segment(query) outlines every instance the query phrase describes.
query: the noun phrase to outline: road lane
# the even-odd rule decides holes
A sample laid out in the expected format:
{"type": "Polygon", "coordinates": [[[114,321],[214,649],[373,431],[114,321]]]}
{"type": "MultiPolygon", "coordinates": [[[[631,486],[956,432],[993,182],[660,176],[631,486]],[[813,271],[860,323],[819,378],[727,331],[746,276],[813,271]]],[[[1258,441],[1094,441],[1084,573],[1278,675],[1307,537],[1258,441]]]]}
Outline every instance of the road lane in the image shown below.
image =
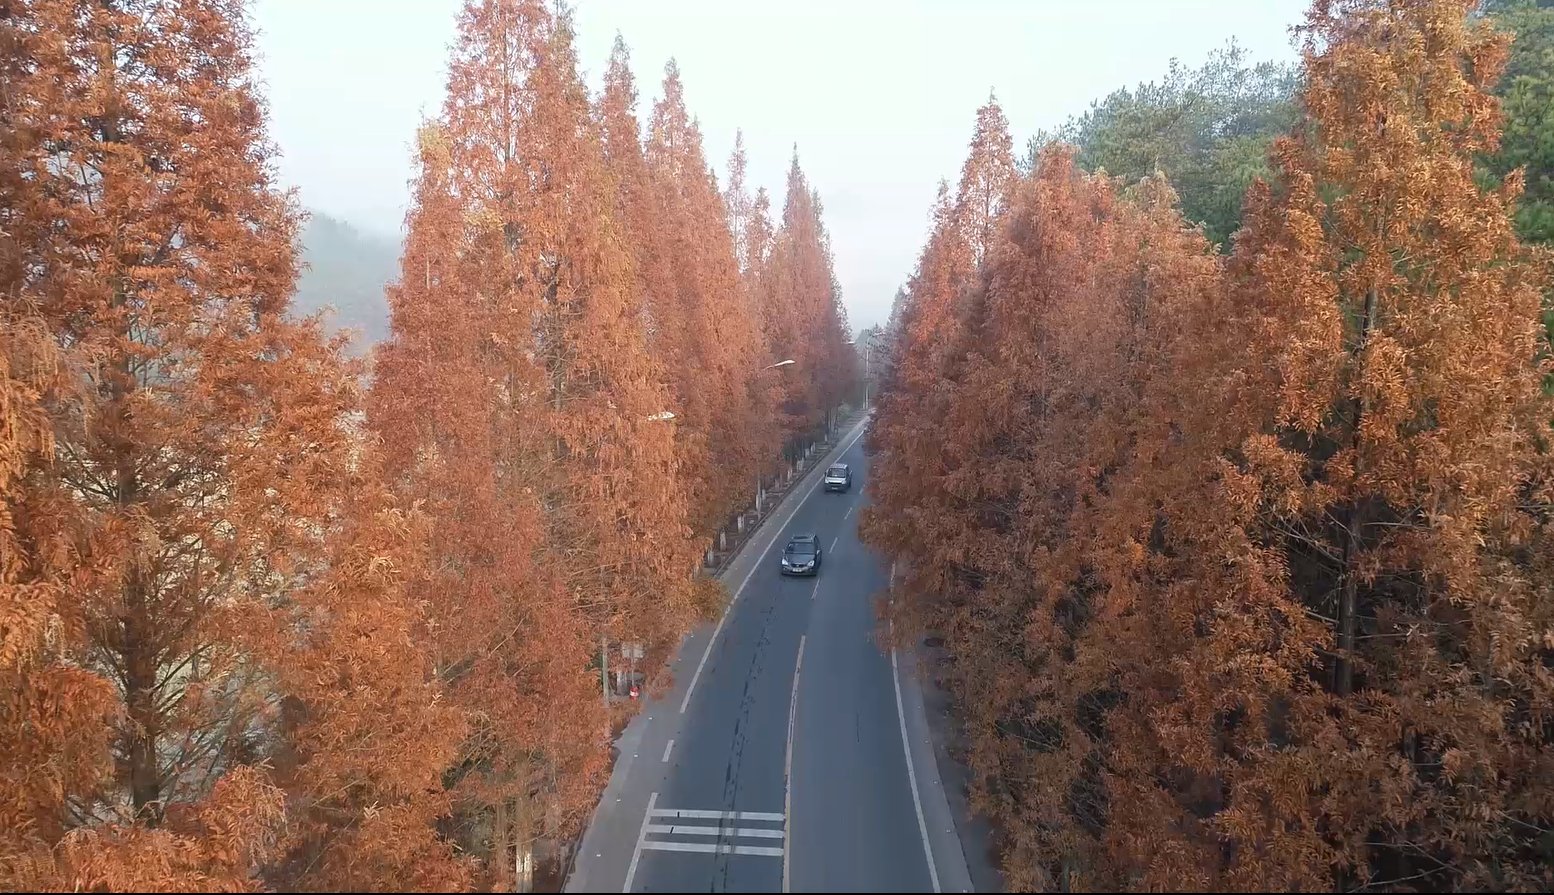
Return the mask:
{"type": "MultiPolygon", "coordinates": [[[[775,566],[789,534],[816,533],[824,544],[843,528],[840,503],[857,492],[841,495],[816,491],[797,508],[749,579],[718,640],[712,644],[703,673],[687,701],[670,773],[659,789],[658,807],[783,813],[786,800],[785,761],[789,709],[800,641],[808,629],[812,592],[831,575],[836,557],[827,552],[817,578],[783,577],[775,566]]],[[[740,853],[734,849],[754,844],[739,836],[720,838],[730,848],[709,853],[693,853],[649,847],[640,860],[634,892],[694,891],[775,892],[783,890],[783,860],[763,853],[740,853]]],[[[846,455],[862,454],[857,443],[846,455]]]]}
{"type": "MultiPolygon", "coordinates": [[[[908,771],[890,652],[879,648],[874,603],[886,583],[885,570],[857,539],[856,526],[868,472],[861,442],[854,440],[837,458],[855,468],[852,491],[828,494],[807,482],[774,517],[773,532],[762,531],[729,573],[743,588],[718,627],[691,635],[673,666],[678,683],[671,692],[651,700],[619,741],[622,754],[590,826],[567,891],[881,891],[933,891],[908,771]],[[781,547],[793,533],[815,533],[829,547],[817,578],[784,578],[777,570],[781,547]],[[802,673],[795,675],[802,648],[802,673]]],[[[951,850],[942,836],[953,824],[930,816],[936,858],[943,864],[951,850]]],[[[903,679],[911,727],[922,705],[915,683],[903,679]]],[[[910,746],[920,779],[933,754],[915,742],[910,746]]]]}
{"type": "Polygon", "coordinates": [[[761,567],[756,568],[719,641],[712,646],[704,676],[690,700],[676,747],[680,758],[659,792],[658,805],[729,811],[791,811],[786,826],[785,861],[768,852],[748,852],[746,838],[734,834],[718,837],[727,848],[693,853],[650,844],[640,860],[635,891],[782,891],[784,862],[788,867],[790,891],[933,891],[907,774],[889,655],[879,647],[873,601],[886,582],[882,567],[857,539],[853,511],[861,500],[868,464],[858,443],[842,456],[855,470],[855,488],[844,494],[816,492],[795,512],[761,567]],[[783,578],[772,564],[788,534],[815,533],[829,548],[817,580],[783,578]],[[784,790],[789,710],[793,715],[791,794],[784,790]],[[793,687],[801,638],[805,638],[805,673],[793,687]]]}
{"type": "MultiPolygon", "coordinates": [[[[882,651],[875,604],[887,581],[878,559],[858,541],[855,523],[849,522],[838,534],[838,544],[824,571],[809,621],[804,671],[799,691],[794,752],[791,838],[792,892],[933,891],[915,813],[896,708],[894,680],[888,650],[882,651]]],[[[867,480],[867,464],[860,449],[847,459],[856,472],[852,504],[862,501],[860,484],[867,480]]]]}

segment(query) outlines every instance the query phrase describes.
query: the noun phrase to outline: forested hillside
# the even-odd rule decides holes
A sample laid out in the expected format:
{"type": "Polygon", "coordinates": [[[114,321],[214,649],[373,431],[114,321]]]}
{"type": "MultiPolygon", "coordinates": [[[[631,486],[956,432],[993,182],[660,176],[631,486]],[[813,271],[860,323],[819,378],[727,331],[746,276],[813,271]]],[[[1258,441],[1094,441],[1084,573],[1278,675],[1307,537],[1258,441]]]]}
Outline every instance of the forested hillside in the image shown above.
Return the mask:
{"type": "Polygon", "coordinates": [[[898,632],[942,637],[955,660],[950,678],[969,737],[977,802],[1000,826],[1002,867],[1016,890],[1542,891],[1554,880],[1554,466],[1551,461],[1548,336],[1538,320],[1552,281],[1539,208],[1546,200],[1550,21],[1548,4],[1494,3],[1487,18],[1470,0],[1319,0],[1298,32],[1304,59],[1299,73],[1241,69],[1233,53],[1153,87],[1114,95],[1064,131],[1076,146],[1041,140],[1018,173],[997,104],[981,108],[959,187],[942,189],[927,242],[890,326],[891,359],[869,439],[877,462],[864,534],[897,563],[890,605],[898,632]]]}
{"type": "Polygon", "coordinates": [[[386,338],[389,328],[389,313],[383,287],[395,276],[400,249],[396,240],[360,230],[341,220],[316,210],[308,214],[300,236],[302,266],[292,304],[292,314],[301,316],[327,309],[325,317],[326,327],[332,332],[347,330],[352,334],[351,354],[362,354],[386,338]]]}
{"type": "Polygon", "coordinates": [[[1034,167],[1044,145],[1060,141],[1076,147],[1076,162],[1089,171],[1102,170],[1131,184],[1158,172],[1170,177],[1186,220],[1203,225],[1210,241],[1228,250],[1230,236],[1239,226],[1242,198],[1253,179],[1267,176],[1267,149],[1274,138],[1292,127],[1296,116],[1295,92],[1300,74],[1294,66],[1265,62],[1250,65],[1245,51],[1232,42],[1194,70],[1174,62],[1162,80],[1119,89],[1052,132],[1038,134],[1029,145],[1026,167],[1034,167]]]}

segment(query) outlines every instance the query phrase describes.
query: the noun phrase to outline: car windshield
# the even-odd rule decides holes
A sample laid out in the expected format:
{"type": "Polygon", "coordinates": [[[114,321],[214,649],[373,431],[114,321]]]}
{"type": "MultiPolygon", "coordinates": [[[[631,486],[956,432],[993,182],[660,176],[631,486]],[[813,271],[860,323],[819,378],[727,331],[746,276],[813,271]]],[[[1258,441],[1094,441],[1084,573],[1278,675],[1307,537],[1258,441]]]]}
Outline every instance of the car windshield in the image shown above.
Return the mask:
{"type": "Polygon", "coordinates": [[[834,476],[841,476],[845,475],[847,471],[845,467],[832,467],[828,470],[828,474],[834,476]]]}
{"type": "Polygon", "coordinates": [[[790,543],[786,549],[786,553],[791,556],[808,556],[814,554],[814,548],[812,544],[806,543],[790,543]]]}

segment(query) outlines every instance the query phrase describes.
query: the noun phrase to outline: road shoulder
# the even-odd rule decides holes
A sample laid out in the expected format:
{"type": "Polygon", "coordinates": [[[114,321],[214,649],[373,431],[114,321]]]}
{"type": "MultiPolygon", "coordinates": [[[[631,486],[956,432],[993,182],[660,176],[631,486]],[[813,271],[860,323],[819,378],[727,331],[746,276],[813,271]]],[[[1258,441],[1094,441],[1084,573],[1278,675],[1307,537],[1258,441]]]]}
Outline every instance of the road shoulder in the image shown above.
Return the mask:
{"type": "Polygon", "coordinates": [[[938,684],[933,671],[944,652],[921,644],[915,651],[909,650],[916,658],[912,680],[912,688],[922,709],[933,760],[941,782],[940,791],[947,804],[971,887],[968,891],[983,892],[999,892],[1004,890],[1003,877],[997,865],[993,847],[994,835],[990,822],[973,812],[969,802],[970,770],[957,756],[963,754],[961,721],[953,714],[949,694],[938,684]]]}
{"type": "Polygon", "coordinates": [[[931,850],[940,892],[975,892],[955,812],[951,808],[936,755],[937,751],[923,696],[922,681],[915,652],[910,649],[897,649],[898,667],[896,672],[900,689],[902,720],[909,753],[907,759],[915,770],[928,846],[931,850]]]}

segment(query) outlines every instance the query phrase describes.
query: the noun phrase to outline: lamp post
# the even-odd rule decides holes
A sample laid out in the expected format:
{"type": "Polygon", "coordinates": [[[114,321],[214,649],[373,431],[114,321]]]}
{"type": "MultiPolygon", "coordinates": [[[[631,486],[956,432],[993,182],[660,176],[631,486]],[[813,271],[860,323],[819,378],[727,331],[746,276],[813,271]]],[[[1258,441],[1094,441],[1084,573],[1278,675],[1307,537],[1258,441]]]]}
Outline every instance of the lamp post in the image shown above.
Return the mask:
{"type": "MultiPolygon", "coordinates": [[[[763,492],[760,472],[758,467],[756,473],[756,479],[754,503],[757,514],[761,512],[762,496],[763,492]]],[[[761,371],[783,368],[793,365],[797,362],[790,358],[763,367],[761,371]]]]}
{"type": "MultiPolygon", "coordinates": [[[[601,687],[602,697],[607,711],[610,704],[608,668],[608,641],[607,634],[600,632],[601,687]]],[[[672,411],[662,410],[643,417],[644,421],[655,422],[673,421],[677,417],[672,411]]],[[[641,656],[632,656],[633,660],[641,656]]],[[[609,405],[614,408],[613,402],[609,405]]]]}
{"type": "Polygon", "coordinates": [[[869,406],[871,381],[870,376],[870,359],[873,342],[872,337],[864,343],[865,374],[864,381],[865,386],[864,405],[864,409],[867,410],[869,406]]]}
{"type": "MultiPolygon", "coordinates": [[[[870,380],[869,376],[871,353],[874,340],[872,336],[863,341],[862,346],[864,354],[865,368],[864,383],[865,387],[864,402],[863,408],[868,409],[870,394],[870,380]]],[[[858,346],[858,339],[854,338],[853,340],[849,340],[847,344],[851,345],[858,346]]]]}

